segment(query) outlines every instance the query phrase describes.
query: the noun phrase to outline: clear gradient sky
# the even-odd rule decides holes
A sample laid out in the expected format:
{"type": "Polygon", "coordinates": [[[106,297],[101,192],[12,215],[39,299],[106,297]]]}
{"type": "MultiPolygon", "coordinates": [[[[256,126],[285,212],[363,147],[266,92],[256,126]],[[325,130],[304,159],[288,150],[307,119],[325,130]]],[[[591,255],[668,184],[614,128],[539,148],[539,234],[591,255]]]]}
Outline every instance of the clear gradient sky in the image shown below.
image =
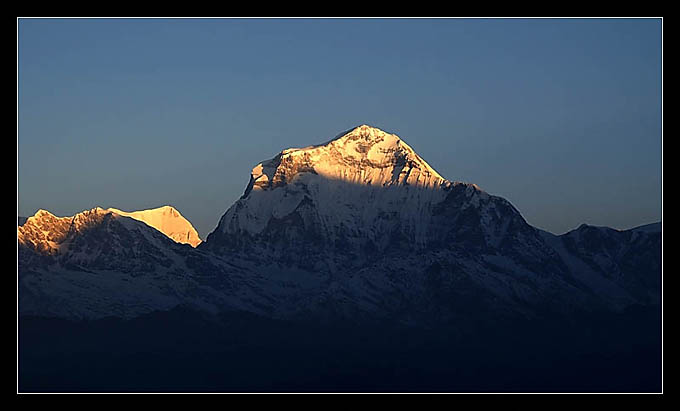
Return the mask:
{"type": "Polygon", "coordinates": [[[365,123],[399,135],[446,179],[476,183],[487,192],[509,199],[531,225],[559,234],[585,223],[624,229],[661,220],[661,21],[657,19],[608,20],[460,19],[249,20],[81,19],[20,19],[18,26],[18,212],[27,217],[42,207],[57,215],[69,215],[97,206],[131,211],[171,204],[192,222],[204,240],[224,212],[243,193],[253,166],[285,149],[325,142],[340,132],[365,123]]]}

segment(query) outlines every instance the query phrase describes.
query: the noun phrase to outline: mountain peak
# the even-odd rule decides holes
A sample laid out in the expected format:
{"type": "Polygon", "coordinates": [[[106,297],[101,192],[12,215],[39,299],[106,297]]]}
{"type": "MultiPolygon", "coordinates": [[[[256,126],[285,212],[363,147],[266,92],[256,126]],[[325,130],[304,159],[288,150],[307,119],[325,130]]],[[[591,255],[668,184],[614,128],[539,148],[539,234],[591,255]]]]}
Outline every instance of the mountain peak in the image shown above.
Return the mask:
{"type": "Polygon", "coordinates": [[[347,131],[324,144],[284,150],[272,159],[258,164],[252,171],[249,183],[243,196],[223,215],[217,228],[205,242],[209,249],[253,252],[265,256],[271,253],[289,255],[298,253],[295,248],[301,244],[312,253],[324,253],[328,250],[342,250],[342,256],[361,256],[367,250],[432,249],[447,244],[470,242],[469,246],[495,248],[514,235],[527,236],[527,241],[534,241],[533,233],[516,209],[507,200],[486,194],[476,185],[450,181],[440,175],[397,135],[364,124],[347,131]],[[274,246],[259,250],[260,244],[270,244],[274,246]],[[516,234],[508,227],[513,227],[522,233],[516,234]]]}
{"type": "Polygon", "coordinates": [[[105,210],[125,217],[129,217],[143,222],[161,232],[176,242],[188,244],[195,247],[202,242],[198,233],[188,220],[187,220],[172,206],[166,205],[158,208],[129,212],[113,208],[105,210]]]}
{"type": "Polygon", "coordinates": [[[248,195],[252,189],[272,189],[288,184],[303,174],[315,174],[330,180],[338,180],[354,184],[379,186],[406,185],[433,188],[445,185],[449,182],[441,176],[398,136],[365,124],[354,128],[325,143],[301,148],[293,148],[282,150],[277,156],[254,167],[251,174],[251,181],[244,196],[248,195]]]}
{"type": "Polygon", "coordinates": [[[31,217],[40,218],[44,216],[54,216],[53,214],[48,211],[43,209],[40,209],[31,217]]]}
{"type": "Polygon", "coordinates": [[[396,135],[368,125],[362,125],[355,128],[329,143],[339,148],[341,147],[347,150],[348,154],[355,156],[354,152],[362,154],[368,154],[375,145],[379,151],[394,151],[407,156],[413,156],[417,154],[396,135]]]}
{"type": "Polygon", "coordinates": [[[341,135],[338,139],[362,139],[366,141],[374,141],[376,142],[382,140],[386,137],[390,137],[390,142],[395,143],[395,144],[401,141],[399,137],[396,135],[366,124],[362,124],[341,135]]]}

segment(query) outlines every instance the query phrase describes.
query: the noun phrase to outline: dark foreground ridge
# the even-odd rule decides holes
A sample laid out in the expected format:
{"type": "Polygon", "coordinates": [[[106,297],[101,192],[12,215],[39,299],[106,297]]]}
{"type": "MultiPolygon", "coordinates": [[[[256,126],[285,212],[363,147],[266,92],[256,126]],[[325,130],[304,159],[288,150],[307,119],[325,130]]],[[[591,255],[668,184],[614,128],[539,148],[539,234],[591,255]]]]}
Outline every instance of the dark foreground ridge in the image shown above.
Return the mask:
{"type": "Polygon", "coordinates": [[[423,329],[379,323],[360,326],[342,321],[328,325],[273,320],[245,313],[224,313],[216,317],[179,307],[169,311],[150,314],[129,320],[110,318],[87,322],[29,317],[20,320],[19,387],[20,392],[423,392],[661,392],[660,326],[658,310],[631,306],[624,314],[592,313],[565,318],[500,323],[482,319],[462,327],[442,326],[435,329],[423,329]]]}

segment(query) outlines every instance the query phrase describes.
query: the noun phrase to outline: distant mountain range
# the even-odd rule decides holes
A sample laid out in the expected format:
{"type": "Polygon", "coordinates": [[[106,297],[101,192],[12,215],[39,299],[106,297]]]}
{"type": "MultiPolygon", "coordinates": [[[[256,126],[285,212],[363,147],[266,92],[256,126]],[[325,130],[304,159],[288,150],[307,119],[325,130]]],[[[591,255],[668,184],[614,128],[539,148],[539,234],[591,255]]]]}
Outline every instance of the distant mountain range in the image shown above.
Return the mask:
{"type": "Polygon", "coordinates": [[[619,312],[633,305],[654,306],[661,302],[661,222],[623,231],[584,225],[560,237],[530,226],[508,200],[486,193],[474,184],[449,181],[437,173],[398,136],[363,124],[321,145],[286,150],[254,167],[243,196],[224,213],[217,227],[203,243],[190,223],[171,207],[133,212],[96,208],[68,217],[57,217],[42,209],[18,225],[19,314],[73,318],[134,317],[183,305],[205,312],[246,312],[270,318],[327,321],[334,319],[382,319],[404,324],[427,325],[453,321],[472,312],[492,313],[496,317],[536,318],[548,312],[565,314],[585,310],[619,312]]]}
{"type": "Polygon", "coordinates": [[[530,226],[511,203],[472,184],[445,180],[396,135],[364,125],[342,133],[326,143],[299,149],[288,149],[254,167],[242,197],[225,212],[215,230],[202,242],[192,225],[170,206],[134,212],[97,208],[62,218],[43,210],[28,218],[18,217],[18,384],[20,392],[192,391],[393,392],[661,392],[662,343],[661,329],[662,223],[622,230],[584,225],[560,236],[530,226]]]}

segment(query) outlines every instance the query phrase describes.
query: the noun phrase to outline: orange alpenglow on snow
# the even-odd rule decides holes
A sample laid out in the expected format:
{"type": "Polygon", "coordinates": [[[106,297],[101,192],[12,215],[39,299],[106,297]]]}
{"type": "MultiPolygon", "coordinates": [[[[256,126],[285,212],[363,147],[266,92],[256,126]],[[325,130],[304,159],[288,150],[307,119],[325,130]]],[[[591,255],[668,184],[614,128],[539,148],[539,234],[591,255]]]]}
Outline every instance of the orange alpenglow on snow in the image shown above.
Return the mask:
{"type": "Polygon", "coordinates": [[[114,213],[141,221],[161,232],[176,242],[188,244],[195,247],[202,242],[197,232],[188,220],[185,219],[176,209],[171,206],[164,206],[159,208],[139,211],[129,212],[124,211],[113,208],[106,210],[114,213]]]}

